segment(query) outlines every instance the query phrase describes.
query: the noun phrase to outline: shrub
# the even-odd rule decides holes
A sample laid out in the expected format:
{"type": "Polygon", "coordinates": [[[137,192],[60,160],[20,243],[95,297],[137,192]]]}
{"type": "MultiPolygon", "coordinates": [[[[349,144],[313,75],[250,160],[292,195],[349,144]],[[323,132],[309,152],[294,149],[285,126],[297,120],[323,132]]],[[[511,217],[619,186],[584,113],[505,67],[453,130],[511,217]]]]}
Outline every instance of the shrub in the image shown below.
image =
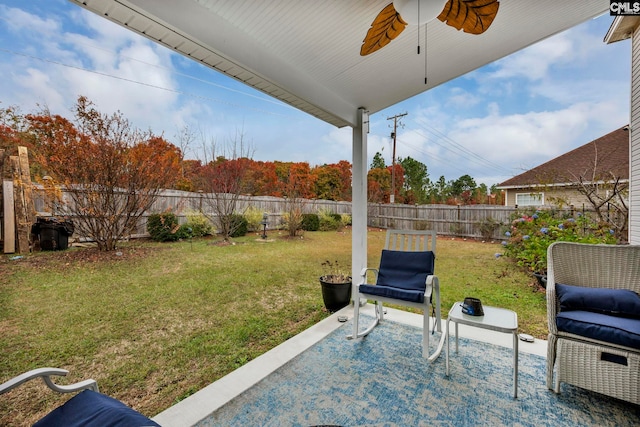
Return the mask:
{"type": "Polygon", "coordinates": [[[179,240],[182,236],[181,229],[176,216],[171,211],[158,214],[153,214],[148,217],[147,224],[147,230],[150,236],[153,240],[163,242],[179,240]]]}
{"type": "Polygon", "coordinates": [[[259,231],[262,229],[263,213],[261,210],[254,206],[249,206],[249,208],[245,211],[244,216],[247,221],[249,231],[259,231]]]}
{"type": "Polygon", "coordinates": [[[431,222],[427,220],[417,220],[419,221],[415,221],[414,226],[415,230],[430,230],[431,228],[431,222]]]}
{"type": "Polygon", "coordinates": [[[302,225],[302,221],[303,215],[299,209],[293,208],[288,212],[284,212],[282,215],[281,223],[287,231],[288,234],[291,238],[299,234],[300,230],[303,230],[302,225]]]}
{"type": "Polygon", "coordinates": [[[463,228],[462,224],[458,223],[454,223],[450,225],[450,233],[455,236],[462,236],[463,234],[463,228]]]}
{"type": "Polygon", "coordinates": [[[547,247],[555,241],[564,241],[594,244],[598,243],[611,244],[616,244],[614,232],[604,224],[598,224],[587,216],[579,214],[577,220],[569,216],[555,218],[553,211],[542,211],[538,210],[531,214],[515,214],[512,218],[510,229],[505,234],[506,240],[502,242],[505,249],[505,254],[515,260],[517,264],[531,272],[540,273],[546,273],[547,261],[547,247]]]}
{"type": "Polygon", "coordinates": [[[318,214],[303,214],[302,219],[301,228],[306,231],[318,231],[320,227],[320,220],[318,214]]]}
{"type": "Polygon", "coordinates": [[[214,229],[211,223],[207,217],[201,212],[197,211],[186,211],[187,222],[182,226],[191,231],[188,233],[190,237],[202,237],[208,235],[214,234],[214,229]]]}
{"type": "Polygon", "coordinates": [[[190,239],[194,237],[195,237],[194,230],[188,224],[185,224],[181,225],[176,233],[179,237],[179,239],[190,239]]]}
{"type": "Polygon", "coordinates": [[[248,222],[246,218],[242,215],[238,214],[230,214],[229,217],[230,231],[230,237],[240,237],[246,235],[248,231],[248,222]]]}
{"type": "Polygon", "coordinates": [[[344,213],[346,214],[341,214],[341,221],[344,226],[348,226],[352,225],[352,216],[349,214],[344,213]]]}
{"type": "Polygon", "coordinates": [[[319,226],[319,230],[324,231],[334,231],[338,230],[342,228],[342,224],[341,219],[339,214],[335,214],[329,211],[325,210],[320,210],[318,213],[320,223],[319,226]]]}
{"type": "Polygon", "coordinates": [[[502,225],[501,222],[491,217],[486,217],[486,218],[476,223],[479,231],[481,235],[484,239],[488,240],[492,239],[495,231],[502,225]]]}

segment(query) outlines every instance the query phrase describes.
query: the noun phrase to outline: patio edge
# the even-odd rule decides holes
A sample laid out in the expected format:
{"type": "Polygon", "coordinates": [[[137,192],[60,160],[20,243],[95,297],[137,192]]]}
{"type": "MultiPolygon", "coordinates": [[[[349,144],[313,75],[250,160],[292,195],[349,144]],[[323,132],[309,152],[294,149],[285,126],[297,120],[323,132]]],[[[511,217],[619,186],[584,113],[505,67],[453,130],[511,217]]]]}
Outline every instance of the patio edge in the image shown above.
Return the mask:
{"type": "Polygon", "coordinates": [[[183,427],[192,426],[209,416],[219,408],[250,388],[276,370],[301,353],[324,338],[344,324],[338,321],[338,316],[345,315],[351,318],[353,311],[351,307],[347,306],[295,336],[282,343],[265,353],[202,389],[180,402],[159,413],[152,420],[165,427],[183,427]]]}

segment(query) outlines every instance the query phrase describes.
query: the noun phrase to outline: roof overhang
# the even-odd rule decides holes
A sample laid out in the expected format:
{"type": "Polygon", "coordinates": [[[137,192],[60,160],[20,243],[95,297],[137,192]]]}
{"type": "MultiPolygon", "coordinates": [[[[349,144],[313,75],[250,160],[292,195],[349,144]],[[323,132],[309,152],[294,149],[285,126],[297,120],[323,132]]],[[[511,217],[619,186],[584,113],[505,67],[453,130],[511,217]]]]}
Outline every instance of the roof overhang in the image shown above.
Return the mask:
{"type": "Polygon", "coordinates": [[[630,38],[637,27],[640,23],[640,16],[617,16],[610,27],[604,39],[605,43],[609,44],[612,43],[630,38]]]}
{"type": "Polygon", "coordinates": [[[243,0],[70,0],[80,6],[136,32],[173,50],[338,127],[358,125],[358,108],[364,108],[372,114],[458,77],[546,38],[606,12],[610,6],[608,0],[501,0],[498,14],[488,31],[480,35],[470,35],[435,20],[426,25],[426,44],[424,26],[410,26],[396,39],[379,51],[365,57],[360,56],[360,45],[374,18],[391,1],[385,0],[319,1],[285,0],[255,1],[243,0]],[[416,54],[418,42],[422,45],[422,54],[416,54]]]}
{"type": "MultiPolygon", "coordinates": [[[[501,190],[509,190],[513,189],[520,190],[536,189],[536,190],[548,188],[557,188],[577,186],[578,184],[575,182],[566,182],[564,183],[535,184],[527,185],[515,185],[497,186],[494,188],[501,190]]],[[[615,183],[615,181],[607,181],[601,180],[599,181],[584,181],[584,185],[605,185],[615,183]]],[[[629,184],[629,179],[620,179],[617,183],[625,184],[629,184]]]]}

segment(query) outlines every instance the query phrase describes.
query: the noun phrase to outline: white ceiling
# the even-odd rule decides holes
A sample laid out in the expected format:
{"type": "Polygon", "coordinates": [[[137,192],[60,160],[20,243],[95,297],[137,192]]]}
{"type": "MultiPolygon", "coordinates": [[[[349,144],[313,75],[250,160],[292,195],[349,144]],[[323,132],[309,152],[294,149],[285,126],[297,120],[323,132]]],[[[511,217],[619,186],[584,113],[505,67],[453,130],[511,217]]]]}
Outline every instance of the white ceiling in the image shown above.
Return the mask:
{"type": "Polygon", "coordinates": [[[426,50],[424,27],[410,26],[396,39],[379,51],[365,57],[360,56],[360,45],[375,16],[391,0],[69,0],[74,3],[122,25],[197,61],[226,74],[336,126],[354,126],[357,122],[357,109],[362,106],[372,114],[519,50],[536,42],[608,11],[609,0],[501,0],[498,14],[489,30],[481,35],[466,34],[435,20],[427,24],[427,39],[426,50]],[[425,49],[428,84],[424,84],[425,72],[425,49]],[[417,55],[418,39],[424,54],[417,55]]]}

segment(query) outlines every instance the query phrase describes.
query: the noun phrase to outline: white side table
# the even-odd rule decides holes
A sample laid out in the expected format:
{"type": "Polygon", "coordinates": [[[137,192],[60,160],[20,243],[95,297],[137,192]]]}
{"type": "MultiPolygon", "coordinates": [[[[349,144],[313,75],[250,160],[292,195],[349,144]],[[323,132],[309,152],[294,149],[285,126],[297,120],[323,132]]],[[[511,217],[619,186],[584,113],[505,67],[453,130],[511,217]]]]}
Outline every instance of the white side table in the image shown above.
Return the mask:
{"type": "Polygon", "coordinates": [[[462,313],[462,302],[456,302],[448,313],[446,328],[446,375],[449,376],[449,326],[450,322],[455,322],[456,354],[458,351],[458,324],[462,324],[474,327],[506,333],[513,333],[513,396],[517,399],[518,359],[518,326],[517,313],[511,310],[487,306],[483,306],[484,316],[473,316],[462,313]]]}

